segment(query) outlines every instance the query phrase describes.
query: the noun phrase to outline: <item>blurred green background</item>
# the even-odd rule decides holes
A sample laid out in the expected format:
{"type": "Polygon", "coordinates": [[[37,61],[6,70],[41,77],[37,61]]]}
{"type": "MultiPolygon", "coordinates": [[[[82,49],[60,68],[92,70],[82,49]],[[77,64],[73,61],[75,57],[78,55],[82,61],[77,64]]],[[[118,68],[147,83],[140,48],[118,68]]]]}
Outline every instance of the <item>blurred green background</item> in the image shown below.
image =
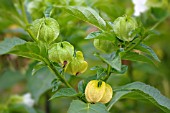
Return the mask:
{"type": "MultiPolygon", "coordinates": [[[[161,93],[169,98],[170,98],[170,15],[170,5],[168,4],[170,0],[166,1],[168,2],[165,6],[155,7],[156,3],[162,4],[166,0],[148,0],[152,2],[152,6],[147,11],[143,13],[137,18],[141,20],[144,26],[148,29],[158,23],[162,20],[158,27],[156,27],[155,31],[158,35],[153,35],[149,37],[144,42],[150,46],[151,46],[161,60],[162,61],[155,66],[153,66],[145,63],[125,61],[129,68],[127,73],[123,75],[112,74],[108,82],[112,85],[113,88],[119,86],[129,83],[133,81],[140,81],[155,87],[160,90],[161,93]]],[[[36,63],[36,61],[20,57],[13,55],[2,55],[0,58],[0,105],[3,105],[8,102],[9,98],[13,95],[22,95],[28,92],[32,94],[32,98],[36,101],[34,107],[38,113],[66,113],[72,99],[73,98],[64,98],[48,101],[50,97],[53,93],[51,91],[51,82],[54,78],[53,74],[46,68],[44,68],[37,72],[35,76],[32,76],[31,73],[33,67],[36,63]]],[[[93,45],[93,40],[85,40],[84,38],[91,32],[97,30],[95,27],[78,19],[62,10],[57,8],[55,8],[50,16],[57,20],[60,26],[60,33],[59,37],[56,42],[65,40],[68,41],[75,46],[76,50],[80,50],[83,51],[85,58],[89,65],[88,70],[83,74],[76,77],[70,76],[68,75],[66,76],[70,81],[74,87],[77,87],[78,82],[82,79],[91,76],[95,75],[96,71],[91,71],[90,68],[97,65],[103,65],[103,63],[97,58],[92,55],[96,50],[93,45]]],[[[129,15],[133,15],[134,10],[133,9],[134,6],[131,0],[55,0],[25,0],[24,3],[27,10],[28,16],[30,22],[36,19],[44,17],[44,10],[50,5],[63,6],[71,5],[92,7],[94,9],[99,12],[99,13],[104,20],[113,22],[116,18],[125,14],[129,15]]],[[[6,38],[11,38],[18,37],[27,41],[31,41],[31,39],[21,26],[17,19],[23,20],[22,16],[19,14],[21,7],[19,6],[20,0],[0,0],[0,42],[6,38]]],[[[113,107],[110,112],[113,113],[164,113],[157,108],[149,102],[138,101],[131,99],[123,99],[116,103],[113,107]]],[[[19,111],[16,113],[24,113],[19,111]]]]}

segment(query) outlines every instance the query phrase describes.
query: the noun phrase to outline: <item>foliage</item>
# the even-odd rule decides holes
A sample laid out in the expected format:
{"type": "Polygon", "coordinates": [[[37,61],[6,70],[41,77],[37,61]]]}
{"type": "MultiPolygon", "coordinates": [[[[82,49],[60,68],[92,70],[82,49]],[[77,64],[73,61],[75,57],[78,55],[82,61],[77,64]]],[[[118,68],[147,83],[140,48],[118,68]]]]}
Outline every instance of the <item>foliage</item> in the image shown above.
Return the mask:
{"type": "MultiPolygon", "coordinates": [[[[170,100],[162,94],[157,89],[143,83],[146,82],[141,79],[136,79],[135,77],[143,76],[147,81],[147,83],[152,84],[153,76],[149,80],[147,74],[151,72],[154,76],[154,71],[161,69],[163,70],[167,68],[168,64],[163,65],[160,51],[156,50],[153,47],[149,46],[157,41],[152,37],[160,37],[161,30],[156,28],[169,18],[170,11],[168,13],[169,5],[167,0],[163,0],[158,2],[149,0],[146,5],[147,9],[138,16],[133,15],[132,2],[126,1],[122,2],[117,0],[115,1],[107,0],[104,2],[101,0],[86,0],[82,1],[76,0],[60,0],[56,1],[48,0],[40,0],[36,1],[32,0],[3,0],[0,9],[0,22],[3,26],[0,30],[0,34],[3,38],[0,44],[0,54],[2,58],[0,65],[2,76],[0,76],[0,91],[8,88],[17,83],[26,84],[27,88],[26,90],[30,92],[37,105],[37,106],[41,106],[42,97],[45,97],[46,107],[46,113],[49,109],[50,103],[55,101],[62,97],[73,99],[68,109],[67,113],[97,113],[120,112],[118,111],[114,111],[110,108],[115,108],[120,99],[135,99],[136,101],[140,100],[148,102],[149,101],[166,113],[170,112],[170,100]],[[22,75],[18,69],[11,71],[12,63],[8,66],[3,58],[10,58],[15,60],[22,57],[26,58],[29,62],[22,75]],[[107,96],[111,97],[113,92],[113,97],[102,103],[101,100],[107,96]],[[10,54],[15,54],[16,56],[11,58],[10,54]],[[14,31],[19,28],[24,31],[14,31]],[[128,78],[125,82],[123,77],[128,78]],[[142,82],[133,82],[137,80],[142,81],[142,82]],[[104,104],[109,101],[111,101],[107,104],[104,104]],[[134,75],[136,71],[137,76],[134,75]],[[5,11],[7,13],[1,13],[5,11]],[[10,15],[12,16],[6,19],[10,15]]],[[[44,113],[35,106],[35,108],[24,103],[24,100],[11,101],[9,98],[4,105],[0,105],[0,112],[5,113],[19,112],[36,113],[44,113]]],[[[168,90],[166,83],[169,81],[164,77],[165,82],[164,85],[168,90]]],[[[125,110],[121,112],[129,112],[125,110]]]]}

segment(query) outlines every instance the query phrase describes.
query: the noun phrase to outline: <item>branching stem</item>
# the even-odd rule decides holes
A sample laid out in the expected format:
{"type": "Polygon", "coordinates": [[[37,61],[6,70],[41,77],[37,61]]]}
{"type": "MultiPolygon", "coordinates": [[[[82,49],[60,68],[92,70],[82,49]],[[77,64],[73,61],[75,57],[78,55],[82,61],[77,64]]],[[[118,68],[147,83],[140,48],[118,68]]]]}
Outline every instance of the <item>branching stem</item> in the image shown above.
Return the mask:
{"type": "Polygon", "coordinates": [[[29,23],[28,21],[26,12],[24,2],[21,0],[20,0],[21,8],[24,21],[27,26],[29,23]]]}
{"type": "Polygon", "coordinates": [[[111,74],[111,67],[108,63],[107,68],[107,74],[103,80],[106,81],[107,81],[111,74]]]}
{"type": "Polygon", "coordinates": [[[48,66],[60,80],[60,81],[64,83],[67,87],[72,88],[72,87],[65,79],[56,69],[53,64],[53,63],[48,60],[49,61],[45,63],[48,65],[48,66]]]}

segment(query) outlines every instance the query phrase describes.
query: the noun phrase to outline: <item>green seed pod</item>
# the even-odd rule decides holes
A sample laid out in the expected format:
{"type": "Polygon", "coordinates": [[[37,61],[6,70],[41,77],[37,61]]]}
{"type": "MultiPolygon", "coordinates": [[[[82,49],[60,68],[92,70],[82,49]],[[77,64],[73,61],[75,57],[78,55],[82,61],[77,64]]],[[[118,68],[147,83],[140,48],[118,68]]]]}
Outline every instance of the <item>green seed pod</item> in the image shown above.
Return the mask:
{"type": "Polygon", "coordinates": [[[117,47],[116,48],[116,43],[108,40],[94,39],[94,42],[93,43],[95,48],[101,51],[106,53],[110,53],[114,51],[116,51],[117,47]]]}
{"type": "Polygon", "coordinates": [[[85,92],[85,96],[87,101],[93,103],[100,102],[104,104],[109,102],[111,100],[113,92],[112,91],[112,90],[111,86],[102,81],[97,80],[93,80],[89,82],[86,87],[85,92]]]}
{"type": "Polygon", "coordinates": [[[66,72],[68,72],[68,73],[73,75],[77,75],[81,73],[85,72],[88,66],[88,64],[85,60],[84,62],[84,58],[83,55],[81,51],[77,51],[76,54],[75,58],[74,56],[73,58],[71,62],[70,62],[66,68],[66,72]]]}
{"type": "Polygon", "coordinates": [[[113,29],[116,35],[120,40],[127,41],[132,41],[135,37],[137,35],[132,32],[138,27],[138,26],[137,22],[134,18],[125,16],[123,17],[118,17],[114,22],[114,24],[113,29]]]}
{"type": "Polygon", "coordinates": [[[60,63],[64,66],[69,63],[72,59],[74,52],[74,48],[69,42],[63,41],[65,42],[54,43],[56,44],[51,45],[48,52],[49,56],[49,58],[51,61],[60,63]]]}
{"type": "Polygon", "coordinates": [[[37,40],[49,44],[52,42],[58,37],[59,33],[59,25],[57,21],[55,19],[51,18],[47,17],[49,18],[44,18],[38,19],[32,22],[31,27],[30,25],[29,29],[32,33],[33,36],[36,37],[37,40]]]}

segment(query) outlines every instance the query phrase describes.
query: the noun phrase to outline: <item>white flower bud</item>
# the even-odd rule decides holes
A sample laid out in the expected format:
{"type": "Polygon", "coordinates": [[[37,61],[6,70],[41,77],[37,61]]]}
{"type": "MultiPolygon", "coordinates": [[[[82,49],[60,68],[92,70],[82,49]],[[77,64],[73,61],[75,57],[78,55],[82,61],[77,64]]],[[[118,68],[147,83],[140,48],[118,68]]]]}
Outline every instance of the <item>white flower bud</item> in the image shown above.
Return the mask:
{"type": "Polygon", "coordinates": [[[35,102],[31,97],[31,94],[29,93],[27,93],[22,96],[23,98],[23,103],[28,106],[30,107],[34,107],[33,106],[35,102]]]}
{"type": "Polygon", "coordinates": [[[146,5],[147,0],[132,0],[132,1],[134,5],[134,16],[140,16],[140,14],[146,11],[147,9],[148,11],[148,7],[146,5]]]}

